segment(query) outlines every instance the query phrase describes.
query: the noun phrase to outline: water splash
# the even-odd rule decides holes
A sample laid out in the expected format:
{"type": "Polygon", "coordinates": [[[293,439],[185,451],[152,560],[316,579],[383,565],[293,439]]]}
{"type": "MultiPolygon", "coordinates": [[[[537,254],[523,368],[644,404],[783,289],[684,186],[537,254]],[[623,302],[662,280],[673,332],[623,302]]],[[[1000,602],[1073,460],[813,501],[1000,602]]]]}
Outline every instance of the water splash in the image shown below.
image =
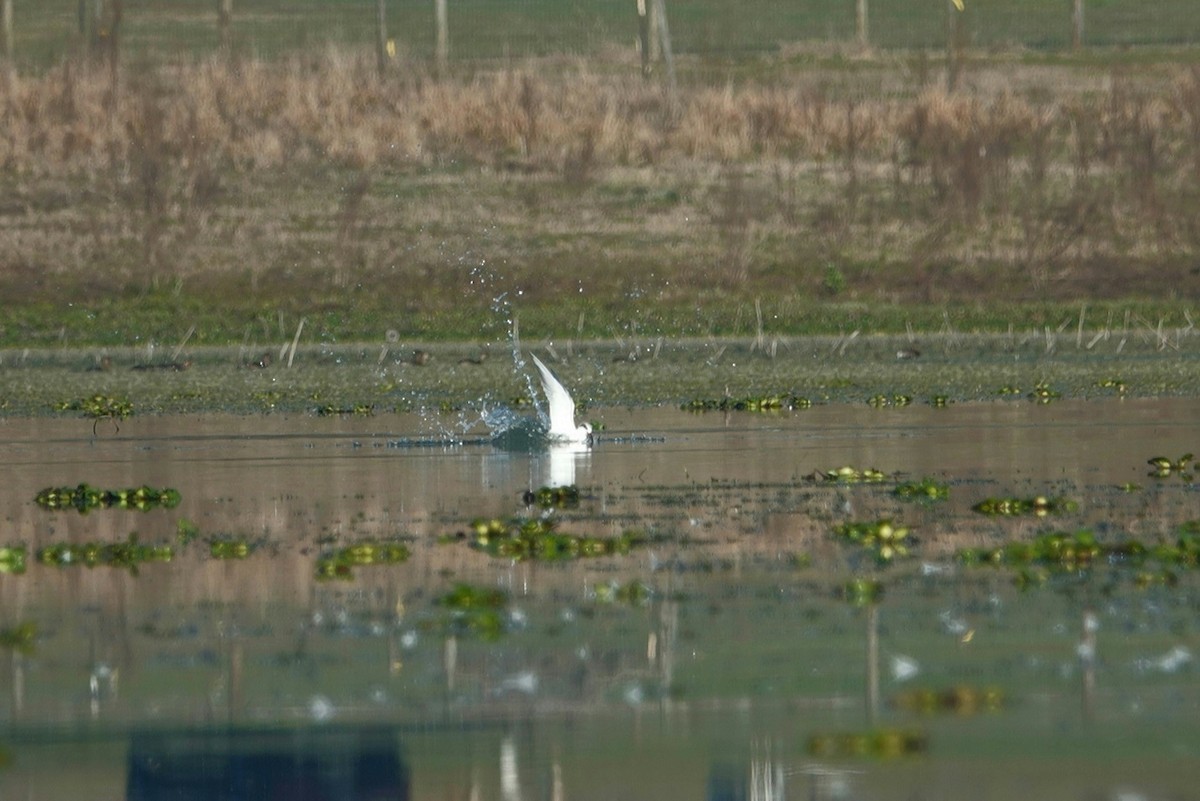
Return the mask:
{"type": "MultiPolygon", "coordinates": [[[[487,394],[467,404],[449,417],[443,409],[421,409],[420,416],[429,432],[416,439],[395,440],[395,445],[410,444],[425,447],[437,446],[448,447],[487,442],[505,450],[530,452],[544,449],[548,443],[546,432],[549,427],[548,411],[528,364],[520,340],[519,319],[515,304],[523,294],[523,289],[498,292],[490,297],[488,318],[481,326],[486,348],[505,341],[510,352],[514,371],[523,379],[525,396],[531,400],[534,414],[519,411],[487,394]]],[[[498,276],[493,267],[483,259],[471,264],[468,277],[469,287],[495,293],[498,276]]]]}

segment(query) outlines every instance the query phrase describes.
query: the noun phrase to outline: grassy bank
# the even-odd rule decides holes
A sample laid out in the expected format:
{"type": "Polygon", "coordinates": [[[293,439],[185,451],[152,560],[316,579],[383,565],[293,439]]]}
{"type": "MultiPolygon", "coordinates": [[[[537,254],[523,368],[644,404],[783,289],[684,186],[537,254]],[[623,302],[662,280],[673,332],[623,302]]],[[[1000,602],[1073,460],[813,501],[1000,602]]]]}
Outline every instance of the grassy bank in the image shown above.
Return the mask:
{"type": "MultiPolygon", "coordinates": [[[[862,334],[833,337],[794,337],[768,334],[761,339],[668,339],[643,335],[604,340],[522,337],[520,352],[538,351],[548,359],[584,407],[666,405],[719,405],[722,399],[803,398],[815,405],[840,404],[925,408],[957,402],[1053,403],[1060,399],[1113,399],[1200,396],[1200,336],[1194,327],[1156,327],[1135,324],[1104,329],[1027,330],[998,335],[971,335],[958,332],[890,336],[862,334]]],[[[134,415],[216,412],[255,413],[271,412],[346,415],[425,411],[425,420],[452,431],[461,423],[477,423],[484,408],[527,408],[535,391],[527,357],[524,366],[517,365],[510,340],[467,344],[419,342],[402,338],[357,345],[300,345],[293,354],[287,336],[257,338],[238,348],[164,344],[156,347],[0,351],[0,417],[56,415],[82,431],[90,430],[94,416],[110,427],[108,398],[130,402],[134,415]]]]}
{"type": "MultiPolygon", "coordinates": [[[[566,53],[589,56],[632,48],[637,29],[635,5],[598,0],[456,0],[448,15],[451,58],[518,58],[566,53]]],[[[855,5],[844,0],[809,0],[803,3],[782,3],[775,0],[690,0],[668,6],[675,51],[712,57],[778,52],[787,42],[850,42],[855,34],[855,5]]],[[[237,0],[230,27],[236,51],[270,58],[333,44],[343,47],[368,45],[376,37],[376,3],[359,0],[237,0]]],[[[131,57],[157,62],[204,58],[218,48],[217,14],[212,0],[173,0],[169,3],[126,2],[119,32],[131,57]]],[[[1160,0],[1151,6],[1136,0],[1086,0],[1086,43],[1100,46],[1197,43],[1200,39],[1200,19],[1191,0],[1160,0]]],[[[972,43],[981,47],[1067,48],[1070,43],[1070,5],[1034,0],[967,3],[960,19],[972,43]]],[[[76,0],[41,0],[35,13],[18,8],[15,21],[16,54],[24,64],[45,68],[82,46],[76,0]]],[[[868,4],[872,45],[879,48],[937,47],[944,44],[947,4],[936,0],[870,0],[868,4]]],[[[434,3],[387,2],[388,27],[401,53],[421,58],[431,57],[434,46],[434,3]]]]}
{"type": "Polygon", "coordinates": [[[42,76],[22,76],[0,99],[0,297],[0,347],[174,343],[192,330],[192,344],[223,345],[287,336],[305,318],[308,338],[326,342],[377,341],[387,334],[422,340],[496,341],[515,317],[532,336],[754,336],[762,329],[782,335],[1058,327],[1083,313],[1094,327],[1139,320],[1186,326],[1199,290],[1200,69],[1169,64],[1028,66],[1003,56],[973,65],[960,92],[947,93],[925,59],[880,57],[837,67],[777,57],[715,84],[703,63],[685,61],[677,104],[625,63],[550,59],[438,79],[416,68],[381,78],[365,53],[327,52],[277,61],[217,61],[121,74],[115,94],[109,73],[72,61],[42,76]]]}

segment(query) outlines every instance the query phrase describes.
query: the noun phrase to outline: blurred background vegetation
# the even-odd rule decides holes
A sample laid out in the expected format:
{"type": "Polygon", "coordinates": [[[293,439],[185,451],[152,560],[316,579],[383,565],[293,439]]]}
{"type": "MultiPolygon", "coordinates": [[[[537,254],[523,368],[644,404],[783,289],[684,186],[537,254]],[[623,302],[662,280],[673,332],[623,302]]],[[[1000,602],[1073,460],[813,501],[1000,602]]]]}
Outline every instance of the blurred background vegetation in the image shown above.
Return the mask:
{"type": "Polygon", "coordinates": [[[969,1],[962,12],[943,0],[650,1],[439,0],[183,0],[46,0],[35,7],[8,2],[0,104],[0,346],[177,341],[193,330],[193,344],[232,344],[283,319],[307,318],[310,334],[331,341],[375,340],[386,330],[407,338],[485,340],[508,328],[514,313],[530,335],[754,335],[766,322],[782,334],[955,328],[993,331],[1058,323],[1067,313],[1101,326],[1130,316],[1190,325],[1190,305],[1200,288],[1200,9],[1193,0],[969,1]]]}

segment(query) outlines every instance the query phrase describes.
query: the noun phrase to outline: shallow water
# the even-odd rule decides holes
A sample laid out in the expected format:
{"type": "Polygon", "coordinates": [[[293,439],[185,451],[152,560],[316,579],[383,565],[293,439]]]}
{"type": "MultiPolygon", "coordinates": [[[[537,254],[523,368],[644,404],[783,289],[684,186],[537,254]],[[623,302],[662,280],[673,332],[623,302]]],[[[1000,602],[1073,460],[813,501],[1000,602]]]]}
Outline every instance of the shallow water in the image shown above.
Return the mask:
{"type": "Polygon", "coordinates": [[[606,430],[590,451],[523,451],[498,449],[472,430],[456,445],[422,417],[134,417],[120,426],[48,419],[0,421],[0,452],[6,464],[0,545],[24,543],[30,562],[24,575],[0,574],[0,628],[36,624],[31,653],[0,649],[1,798],[157,798],[196,785],[209,797],[296,797],[299,784],[334,798],[1029,798],[1190,797],[1200,776],[1198,580],[1191,569],[1173,571],[1174,584],[1135,580],[1133,569],[1100,567],[1020,590],[1011,571],[961,566],[955,550],[1088,527],[1103,541],[1173,542],[1182,523],[1200,517],[1200,500],[1190,476],[1147,477],[1147,458],[1196,450],[1200,432],[1196,400],[955,403],[946,409],[827,406],[776,415],[690,415],[674,409],[597,410],[606,430]],[[458,536],[473,519],[526,514],[525,489],[573,483],[584,492],[579,508],[554,511],[562,531],[607,537],[635,528],[649,540],[629,553],[550,564],[493,558],[458,536]],[[33,502],[40,489],[84,482],[106,489],[148,485],[178,488],[183,501],[174,509],[46,511],[33,502]],[[133,531],[141,543],[172,545],[172,560],[126,568],[37,565],[34,554],[51,543],[124,540],[133,531]],[[510,599],[496,640],[454,625],[436,600],[460,582],[505,589],[510,599]],[[836,523],[881,517],[913,527],[912,557],[880,566],[831,536],[836,523]],[[316,560],[338,544],[401,538],[412,552],[404,564],[357,567],[349,581],[316,581],[316,560]],[[997,519],[970,510],[984,497],[1070,497],[1076,512],[997,519]],[[951,486],[948,502],[919,506],[891,496],[897,478],[937,477],[951,486]],[[884,471],[882,484],[840,485],[809,477],[845,465],[884,471]],[[878,604],[848,604],[838,589],[857,576],[883,582],[878,604]],[[850,754],[854,735],[879,738],[891,733],[919,744],[899,756],[875,744],[850,754]],[[244,559],[214,559],[208,545],[213,538],[239,538],[253,548],[244,559]],[[959,699],[906,710],[921,690],[948,697],[959,699]],[[199,530],[188,542],[178,534],[181,519],[199,530]],[[631,599],[615,589],[642,587],[631,599]]]}

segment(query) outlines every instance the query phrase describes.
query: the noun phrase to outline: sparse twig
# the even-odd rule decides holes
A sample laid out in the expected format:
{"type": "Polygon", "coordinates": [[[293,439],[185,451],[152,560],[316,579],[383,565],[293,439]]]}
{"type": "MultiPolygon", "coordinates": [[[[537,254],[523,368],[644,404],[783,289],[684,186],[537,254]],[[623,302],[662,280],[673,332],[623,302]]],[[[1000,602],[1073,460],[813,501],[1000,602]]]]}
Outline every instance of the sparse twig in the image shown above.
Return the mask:
{"type": "Polygon", "coordinates": [[[298,325],[287,355],[286,366],[291,369],[301,334],[306,322],[306,318],[302,317],[298,325]]]}
{"type": "Polygon", "coordinates": [[[176,363],[181,352],[195,331],[195,325],[193,324],[185,334],[181,341],[177,346],[172,353],[169,361],[176,363]]]}

